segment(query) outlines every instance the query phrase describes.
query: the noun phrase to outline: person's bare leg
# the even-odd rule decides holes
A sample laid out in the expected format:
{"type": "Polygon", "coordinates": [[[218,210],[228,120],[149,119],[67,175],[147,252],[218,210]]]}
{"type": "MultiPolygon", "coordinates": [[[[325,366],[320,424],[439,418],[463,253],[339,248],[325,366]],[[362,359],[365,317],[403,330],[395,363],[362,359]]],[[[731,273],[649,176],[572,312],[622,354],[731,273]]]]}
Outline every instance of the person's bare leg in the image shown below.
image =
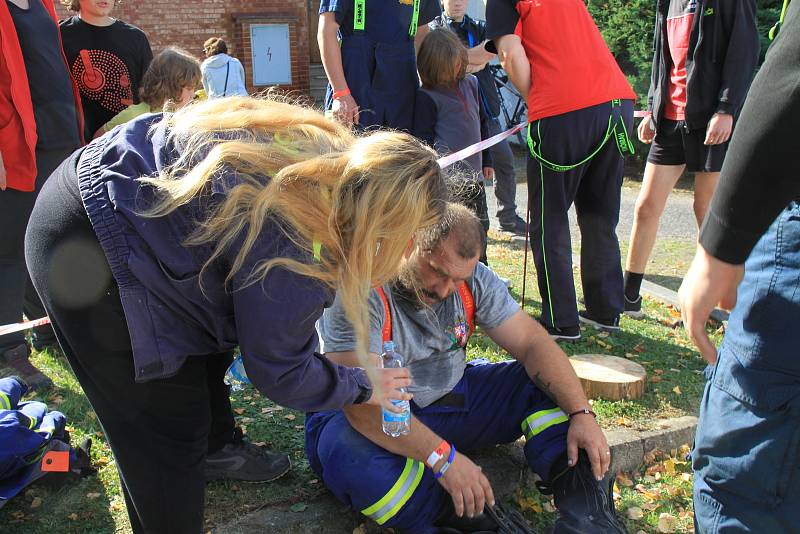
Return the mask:
{"type": "Polygon", "coordinates": [[[642,316],[639,292],[644,273],[655,242],[660,220],[670,193],[683,173],[685,165],[660,165],[647,162],[645,169],[642,186],[635,205],[633,223],[624,275],[625,313],[634,318],[642,316]]]}
{"type": "Polygon", "coordinates": [[[650,255],[656,238],[660,218],[664,210],[668,197],[684,170],[685,165],[659,165],[647,162],[645,169],[642,186],[635,205],[633,224],[626,264],[626,270],[635,273],[644,273],[650,255]]]}
{"type": "Polygon", "coordinates": [[[699,230],[701,226],[708,209],[719,180],[720,172],[704,172],[695,174],[694,201],[693,208],[699,230]]]}

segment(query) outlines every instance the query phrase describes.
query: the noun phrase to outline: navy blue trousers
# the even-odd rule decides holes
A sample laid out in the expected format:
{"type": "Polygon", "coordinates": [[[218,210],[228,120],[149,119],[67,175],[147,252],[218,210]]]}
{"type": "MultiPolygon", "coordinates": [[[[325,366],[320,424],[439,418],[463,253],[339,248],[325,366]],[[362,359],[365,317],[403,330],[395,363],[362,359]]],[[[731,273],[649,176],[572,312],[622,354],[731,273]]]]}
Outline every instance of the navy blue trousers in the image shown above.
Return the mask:
{"type": "MultiPolygon", "coordinates": [[[[612,137],[603,148],[586,163],[566,172],[551,171],[529,154],[528,175],[530,218],[530,237],[542,302],[544,322],[550,326],[565,327],[579,325],[572,266],[572,251],[568,212],[574,201],[581,235],[581,278],[587,311],[595,318],[614,318],[623,311],[623,282],[616,228],[619,216],[624,160],[612,137]]],[[[606,103],[556,116],[541,119],[530,124],[531,134],[545,159],[559,165],[570,165],[581,161],[594,151],[606,135],[612,104],[606,103]]],[[[628,132],[632,133],[633,102],[625,99],[622,103],[622,113],[628,132]]]]}
{"type": "MultiPolygon", "coordinates": [[[[341,501],[386,527],[417,534],[432,534],[438,531],[433,525],[450,497],[433,476],[433,472],[418,461],[391,453],[375,444],[351,427],[341,410],[309,414],[306,424],[306,451],[311,466],[325,484],[341,501]]],[[[452,392],[464,396],[463,406],[432,405],[421,409],[411,404],[415,417],[462,452],[514,441],[524,433],[527,439],[524,451],[531,469],[547,480],[554,460],[566,452],[566,437],[569,424],[567,416],[545,395],[534,386],[521,365],[515,362],[468,366],[463,377],[452,392]]]]}

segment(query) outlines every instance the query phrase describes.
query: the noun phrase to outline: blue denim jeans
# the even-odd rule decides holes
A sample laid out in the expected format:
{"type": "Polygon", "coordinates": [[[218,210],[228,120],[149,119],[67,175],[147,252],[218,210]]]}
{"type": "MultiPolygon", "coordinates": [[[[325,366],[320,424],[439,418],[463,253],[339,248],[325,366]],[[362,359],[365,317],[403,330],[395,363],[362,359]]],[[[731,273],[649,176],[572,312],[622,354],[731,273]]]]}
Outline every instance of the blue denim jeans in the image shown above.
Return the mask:
{"type": "Polygon", "coordinates": [[[695,521],[697,533],[755,532],[760,533],[798,532],[800,527],[800,379],[800,206],[794,201],[778,217],[753,250],[745,266],[745,276],[738,290],[737,304],[731,315],[716,366],[709,369],[710,379],[706,386],[700,409],[700,417],[693,456],[695,521]]]}

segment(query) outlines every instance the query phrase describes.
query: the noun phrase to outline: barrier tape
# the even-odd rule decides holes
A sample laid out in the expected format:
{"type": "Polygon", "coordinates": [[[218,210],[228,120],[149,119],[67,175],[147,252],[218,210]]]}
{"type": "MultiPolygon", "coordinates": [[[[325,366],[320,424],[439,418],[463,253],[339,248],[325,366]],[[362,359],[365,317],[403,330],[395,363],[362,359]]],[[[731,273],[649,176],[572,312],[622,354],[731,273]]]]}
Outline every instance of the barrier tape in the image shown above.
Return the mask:
{"type": "Polygon", "coordinates": [[[437,160],[439,166],[443,169],[451,165],[456,162],[482,151],[498,143],[516,133],[528,125],[525,123],[521,123],[505,131],[487,139],[469,146],[452,154],[442,157],[437,160]]]}
{"type": "Polygon", "coordinates": [[[47,316],[42,318],[30,321],[0,326],[0,336],[30,329],[39,326],[50,324],[51,320],[47,316]]]}

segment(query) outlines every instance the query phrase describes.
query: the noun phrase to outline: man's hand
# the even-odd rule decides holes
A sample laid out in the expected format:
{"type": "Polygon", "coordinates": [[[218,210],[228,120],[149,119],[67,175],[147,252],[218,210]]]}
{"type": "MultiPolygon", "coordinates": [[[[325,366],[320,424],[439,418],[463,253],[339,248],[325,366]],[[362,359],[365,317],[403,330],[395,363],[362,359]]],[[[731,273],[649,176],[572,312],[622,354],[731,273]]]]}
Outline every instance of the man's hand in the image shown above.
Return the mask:
{"type": "MultiPolygon", "coordinates": [[[[451,496],[457,516],[462,517],[466,511],[467,517],[472,517],[483,512],[485,505],[494,506],[495,500],[491,486],[487,478],[482,472],[480,467],[476,465],[467,457],[457,452],[453,462],[445,473],[438,481],[451,496]]],[[[440,466],[436,466],[437,471],[440,466]]]]}
{"type": "Polygon", "coordinates": [[[5,191],[7,186],[7,175],[2,156],[2,154],[0,151],[0,190],[5,191]]]}
{"type": "Polygon", "coordinates": [[[377,387],[373,389],[373,394],[365,404],[380,406],[389,411],[399,414],[402,410],[393,405],[391,400],[404,400],[409,401],[413,398],[412,394],[400,392],[398,389],[408,387],[411,383],[411,376],[407,367],[402,368],[376,369],[374,371],[378,379],[377,387]]]}
{"type": "Polygon", "coordinates": [[[495,173],[493,167],[483,167],[482,171],[483,171],[484,180],[487,182],[493,182],[495,173]]]}
{"type": "Polygon", "coordinates": [[[638,137],[640,141],[646,144],[650,144],[653,140],[655,135],[655,130],[653,126],[652,115],[648,114],[643,117],[643,118],[639,125],[638,130],[638,137]]]}
{"type": "Polygon", "coordinates": [[[731,114],[715,113],[712,117],[708,124],[706,137],[704,143],[706,145],[717,145],[727,142],[731,136],[733,124],[733,118],[731,114]]]}
{"type": "Polygon", "coordinates": [[[352,96],[349,94],[333,100],[332,108],[335,118],[346,125],[354,124],[358,123],[359,108],[358,105],[352,96]]]}
{"type": "Polygon", "coordinates": [[[609,468],[611,458],[609,446],[603,433],[593,416],[589,414],[579,414],[572,417],[567,436],[567,448],[569,465],[574,466],[578,463],[580,447],[585,450],[591,462],[593,473],[596,479],[601,480],[609,468]]]}
{"type": "Polygon", "coordinates": [[[744,274],[744,266],[729,264],[715,258],[698,245],[695,257],[682,283],[678,293],[679,301],[684,327],[704,358],[710,363],[715,363],[717,358],[717,350],[707,334],[705,327],[709,315],[718,304],[725,309],[732,309],[736,302],[736,290],[744,274]]]}

